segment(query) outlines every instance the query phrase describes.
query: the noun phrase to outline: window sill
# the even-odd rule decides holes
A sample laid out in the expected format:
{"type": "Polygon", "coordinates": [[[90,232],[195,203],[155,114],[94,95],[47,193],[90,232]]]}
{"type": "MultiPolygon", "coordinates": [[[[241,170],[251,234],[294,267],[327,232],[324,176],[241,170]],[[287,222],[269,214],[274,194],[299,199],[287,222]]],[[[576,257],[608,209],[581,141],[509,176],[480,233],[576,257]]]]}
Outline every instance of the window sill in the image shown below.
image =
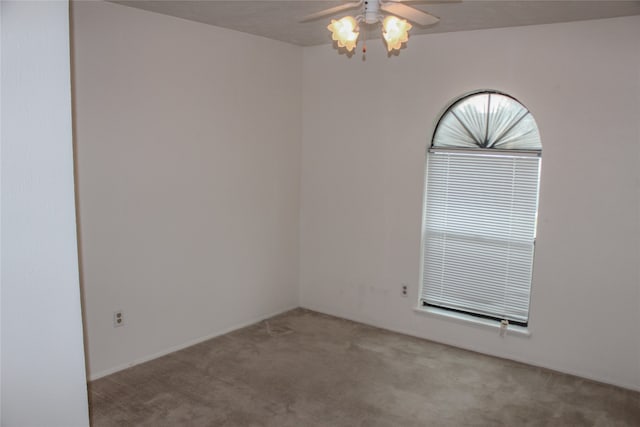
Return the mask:
{"type": "MultiPolygon", "coordinates": [[[[493,320],[480,318],[475,316],[467,315],[463,313],[454,312],[433,307],[425,307],[419,306],[414,308],[414,311],[431,316],[452,320],[462,323],[466,323],[493,329],[497,332],[500,332],[501,326],[499,322],[493,320]]],[[[506,335],[518,335],[527,337],[531,336],[531,331],[526,327],[514,325],[509,325],[506,330],[506,335]]]]}

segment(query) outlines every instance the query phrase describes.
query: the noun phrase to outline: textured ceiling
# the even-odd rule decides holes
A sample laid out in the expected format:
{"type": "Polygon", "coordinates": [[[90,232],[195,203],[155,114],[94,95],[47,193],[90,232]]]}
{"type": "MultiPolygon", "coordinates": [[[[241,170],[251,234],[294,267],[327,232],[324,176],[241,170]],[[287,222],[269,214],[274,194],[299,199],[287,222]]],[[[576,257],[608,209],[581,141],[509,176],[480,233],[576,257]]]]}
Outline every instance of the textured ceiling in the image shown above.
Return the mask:
{"type": "MultiPolygon", "coordinates": [[[[326,28],[330,17],[304,23],[299,22],[303,16],[343,3],[339,1],[298,0],[282,1],[260,0],[256,1],[234,0],[223,1],[213,0],[202,1],[182,0],[126,0],[113,2],[125,5],[252,34],[303,46],[331,43],[330,35],[326,28]]],[[[411,6],[421,9],[441,18],[440,23],[424,28],[414,25],[411,35],[552,23],[635,15],[640,15],[640,1],[592,0],[568,1],[546,0],[487,1],[481,0],[447,1],[411,1],[411,6]]],[[[343,12],[337,15],[357,14],[355,10],[343,12]]]]}

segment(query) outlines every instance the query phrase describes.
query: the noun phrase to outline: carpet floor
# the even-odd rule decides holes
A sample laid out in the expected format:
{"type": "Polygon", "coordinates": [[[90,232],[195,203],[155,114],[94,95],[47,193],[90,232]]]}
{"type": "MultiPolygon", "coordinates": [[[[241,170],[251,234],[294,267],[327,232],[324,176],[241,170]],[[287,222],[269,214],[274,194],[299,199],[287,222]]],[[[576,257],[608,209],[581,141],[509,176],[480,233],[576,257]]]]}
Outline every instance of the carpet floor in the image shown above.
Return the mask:
{"type": "Polygon", "coordinates": [[[510,426],[640,426],[640,393],[506,360],[487,356],[395,333],[302,309],[297,309],[270,319],[94,381],[89,384],[91,422],[93,427],[110,426],[346,426],[510,426]]]}

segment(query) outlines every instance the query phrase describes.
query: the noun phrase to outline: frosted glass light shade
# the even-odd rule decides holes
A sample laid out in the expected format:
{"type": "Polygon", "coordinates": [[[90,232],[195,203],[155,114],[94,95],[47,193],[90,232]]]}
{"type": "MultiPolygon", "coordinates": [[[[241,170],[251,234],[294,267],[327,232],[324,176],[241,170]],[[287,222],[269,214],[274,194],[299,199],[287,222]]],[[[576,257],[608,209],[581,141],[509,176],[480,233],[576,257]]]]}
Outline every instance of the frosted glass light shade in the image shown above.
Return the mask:
{"type": "Polygon", "coordinates": [[[346,16],[338,20],[332,19],[330,25],[326,28],[332,32],[332,39],[337,42],[338,46],[346,48],[350,52],[355,48],[359,34],[359,32],[355,31],[357,28],[357,21],[351,16],[346,16]]]}
{"type": "Polygon", "coordinates": [[[402,44],[403,43],[408,41],[408,31],[413,27],[406,20],[390,15],[385,18],[383,22],[383,37],[387,44],[387,48],[389,52],[394,49],[400,49],[402,44]]]}

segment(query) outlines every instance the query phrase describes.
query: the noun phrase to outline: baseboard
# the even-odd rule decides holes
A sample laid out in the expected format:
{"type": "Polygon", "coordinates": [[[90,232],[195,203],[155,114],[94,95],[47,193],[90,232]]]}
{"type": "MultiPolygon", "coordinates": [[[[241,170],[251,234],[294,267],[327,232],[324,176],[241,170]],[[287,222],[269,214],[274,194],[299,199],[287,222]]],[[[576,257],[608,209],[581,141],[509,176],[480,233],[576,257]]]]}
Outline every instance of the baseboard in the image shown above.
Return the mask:
{"type": "Polygon", "coordinates": [[[320,307],[312,305],[301,304],[300,307],[309,310],[324,314],[349,320],[389,331],[454,347],[477,353],[525,364],[528,365],[578,377],[591,381],[614,386],[634,391],[640,392],[640,385],[620,382],[586,373],[551,365],[536,363],[535,361],[527,360],[515,357],[506,357],[501,354],[492,354],[472,347],[460,345],[456,343],[445,340],[437,340],[425,337],[409,330],[404,330],[396,328],[392,328],[364,318],[359,318],[334,311],[325,307],[320,307]]]}
{"type": "Polygon", "coordinates": [[[208,335],[191,340],[175,346],[170,347],[154,354],[140,358],[130,362],[116,366],[112,368],[95,373],[90,373],[88,377],[88,381],[93,381],[98,379],[134,366],[140,364],[153,360],[166,355],[186,348],[237,330],[260,322],[264,320],[278,315],[294,309],[298,308],[298,305],[292,305],[292,306],[267,314],[255,317],[243,322],[208,335]]]}

